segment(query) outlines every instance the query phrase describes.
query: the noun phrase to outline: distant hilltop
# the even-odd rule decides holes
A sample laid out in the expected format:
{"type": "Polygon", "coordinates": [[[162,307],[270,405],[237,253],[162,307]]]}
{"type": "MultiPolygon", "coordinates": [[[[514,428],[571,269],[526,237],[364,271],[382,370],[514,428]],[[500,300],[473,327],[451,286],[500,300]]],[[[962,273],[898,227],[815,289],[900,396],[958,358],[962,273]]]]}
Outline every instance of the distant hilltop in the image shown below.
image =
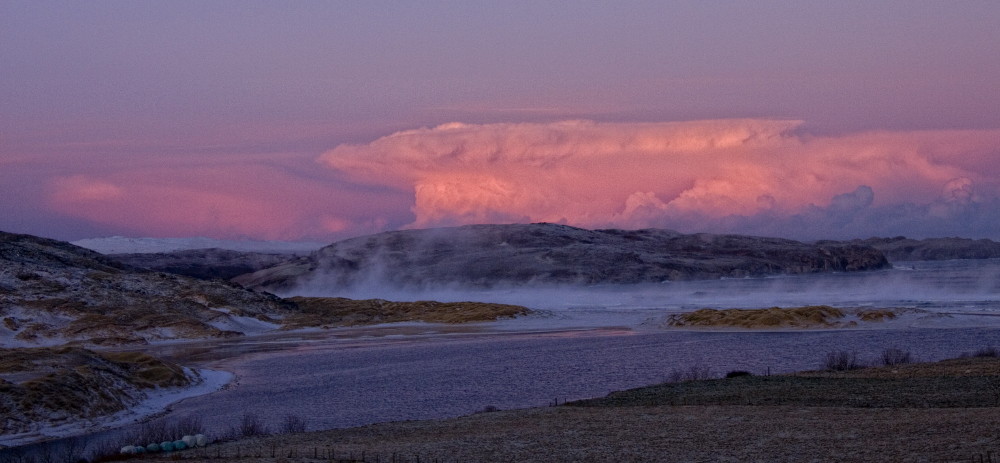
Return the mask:
{"type": "Polygon", "coordinates": [[[1000,243],[985,239],[976,240],[963,238],[933,238],[920,240],[901,237],[890,238],[872,238],[861,240],[853,240],[848,243],[860,245],[871,246],[883,252],[890,261],[912,261],[935,260],[974,259],[1000,258],[1000,243]]]}
{"type": "Polygon", "coordinates": [[[700,279],[733,278],[782,274],[859,271],[887,268],[890,264],[882,252],[868,245],[834,242],[811,244],[785,239],[735,235],[687,234],[661,229],[629,230],[590,230],[554,224],[473,225],[449,228],[393,231],[335,242],[306,257],[301,257],[233,279],[244,286],[283,293],[301,285],[329,288],[341,288],[359,284],[382,284],[404,287],[460,285],[482,287],[510,284],[621,284],[700,279]]]}
{"type": "Polygon", "coordinates": [[[273,253],[280,254],[306,254],[322,247],[325,243],[311,242],[266,241],[238,240],[221,240],[204,237],[170,238],[135,238],[119,236],[83,239],[71,242],[72,244],[104,254],[161,253],[201,249],[219,249],[243,252],[273,253]]]}

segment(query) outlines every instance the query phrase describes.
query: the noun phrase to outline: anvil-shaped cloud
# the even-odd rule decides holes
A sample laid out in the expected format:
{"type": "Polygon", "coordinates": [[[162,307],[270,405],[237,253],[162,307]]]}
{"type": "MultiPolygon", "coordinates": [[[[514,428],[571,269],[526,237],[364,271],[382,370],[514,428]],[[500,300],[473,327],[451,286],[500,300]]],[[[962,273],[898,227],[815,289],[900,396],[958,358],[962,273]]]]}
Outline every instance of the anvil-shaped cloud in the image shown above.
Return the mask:
{"type": "MultiPolygon", "coordinates": [[[[950,231],[949,220],[969,220],[970,209],[996,201],[1000,168],[1000,131],[946,131],[874,132],[833,136],[813,136],[805,133],[799,120],[742,119],[655,123],[606,123],[575,121],[549,123],[451,124],[396,133],[363,145],[342,145],[324,154],[320,161],[360,181],[411,191],[415,196],[413,227],[493,222],[546,221],[593,227],[607,226],[630,227],[664,226],[677,229],[752,232],[804,237],[856,236],[868,233],[896,233],[895,225],[906,226],[911,235],[922,233],[911,225],[922,224],[927,233],[950,231]]],[[[987,223],[1000,222],[996,217],[981,217],[987,223]]]]}

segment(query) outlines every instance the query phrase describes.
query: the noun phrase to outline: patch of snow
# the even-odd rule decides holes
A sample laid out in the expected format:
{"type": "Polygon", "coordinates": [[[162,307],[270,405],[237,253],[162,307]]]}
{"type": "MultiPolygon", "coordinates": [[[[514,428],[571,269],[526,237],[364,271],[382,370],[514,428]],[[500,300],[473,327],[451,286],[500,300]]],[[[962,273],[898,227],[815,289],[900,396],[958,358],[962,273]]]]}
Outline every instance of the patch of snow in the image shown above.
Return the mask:
{"type": "Polygon", "coordinates": [[[246,252],[257,252],[291,254],[305,254],[319,249],[328,243],[314,242],[262,241],[240,240],[220,240],[202,237],[176,238],[133,238],[118,236],[110,237],[81,239],[70,243],[104,254],[137,253],[157,253],[197,249],[215,248],[246,252]]]}
{"type": "Polygon", "coordinates": [[[39,336],[32,340],[18,339],[16,336],[34,324],[48,325],[58,329],[73,321],[72,317],[50,312],[31,310],[18,305],[11,305],[0,309],[0,318],[12,318],[18,326],[18,330],[11,330],[4,324],[0,322],[0,347],[5,348],[36,347],[50,347],[66,343],[67,339],[61,336],[51,337],[39,336]]]}
{"type": "Polygon", "coordinates": [[[218,391],[231,382],[235,376],[231,372],[204,369],[196,370],[185,368],[187,375],[199,379],[198,383],[192,386],[183,388],[167,388],[157,389],[147,394],[147,398],[134,407],[109,416],[57,425],[41,425],[37,429],[23,433],[0,436],[0,446],[17,446],[49,439],[67,437],[110,429],[133,423],[139,422],[168,410],[171,405],[186,399],[218,391]]]}
{"type": "Polygon", "coordinates": [[[219,317],[214,320],[206,323],[209,325],[221,330],[230,331],[237,331],[249,335],[260,334],[277,330],[281,325],[264,321],[251,317],[241,316],[229,314],[223,317],[219,317]]]}

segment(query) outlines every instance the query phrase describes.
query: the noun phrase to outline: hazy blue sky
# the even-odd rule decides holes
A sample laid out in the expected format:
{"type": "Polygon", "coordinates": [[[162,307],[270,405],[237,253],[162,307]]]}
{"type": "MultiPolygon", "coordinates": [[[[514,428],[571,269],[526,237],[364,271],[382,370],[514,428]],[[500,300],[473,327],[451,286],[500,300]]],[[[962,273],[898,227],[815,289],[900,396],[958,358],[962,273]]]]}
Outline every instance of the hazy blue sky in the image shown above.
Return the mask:
{"type": "Polygon", "coordinates": [[[1000,236],[1000,90],[1000,3],[993,1],[776,2],[542,1],[473,2],[32,1],[0,0],[0,229],[70,239],[102,235],[235,237],[326,240],[406,226],[429,226],[486,221],[559,221],[582,226],[660,226],[688,231],[729,231],[811,238],[878,234],[1000,236]]]}

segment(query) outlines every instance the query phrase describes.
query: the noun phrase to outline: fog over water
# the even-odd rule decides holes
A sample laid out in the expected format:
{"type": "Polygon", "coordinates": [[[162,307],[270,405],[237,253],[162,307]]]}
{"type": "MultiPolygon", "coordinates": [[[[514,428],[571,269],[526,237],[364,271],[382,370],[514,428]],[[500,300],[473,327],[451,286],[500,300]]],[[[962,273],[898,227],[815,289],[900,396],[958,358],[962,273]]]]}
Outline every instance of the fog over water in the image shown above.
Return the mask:
{"type": "MultiPolygon", "coordinates": [[[[525,286],[484,289],[452,288],[398,288],[376,281],[347,288],[326,287],[314,284],[292,291],[287,295],[336,296],[360,299],[377,298],[393,300],[483,301],[523,305],[543,312],[543,316],[516,321],[523,324],[540,324],[546,319],[555,326],[575,320],[582,322],[602,314],[607,315],[605,322],[615,325],[634,323],[637,318],[708,308],[756,308],[826,304],[841,307],[899,307],[926,310],[929,314],[952,313],[1000,315],[1000,259],[897,262],[892,269],[867,272],[831,273],[755,278],[664,282],[658,284],[537,287],[525,286]]],[[[941,323],[947,323],[946,317],[932,317],[941,323]]]]}
{"type": "Polygon", "coordinates": [[[302,416],[311,429],[352,426],[391,420],[439,418],[471,413],[489,405],[505,408],[543,406],[551,402],[605,395],[610,391],[662,382],[673,370],[703,365],[719,375],[737,369],[763,374],[820,368],[825,353],[840,350],[856,351],[863,360],[874,361],[885,348],[909,349],[918,360],[939,360],[988,346],[1000,346],[1000,260],[900,263],[894,269],[878,272],[671,283],[657,285],[535,289],[498,289],[472,292],[452,290],[367,294],[363,290],[346,296],[406,299],[479,300],[524,304],[541,312],[521,319],[477,325],[481,332],[447,332],[434,324],[405,324],[409,334],[382,335],[369,331],[355,337],[350,330],[332,330],[320,339],[293,342],[270,351],[224,361],[217,366],[234,370],[240,378],[236,387],[176,404],[167,419],[200,414],[212,427],[226,427],[248,409],[276,422],[287,413],[302,416]],[[760,331],[701,331],[666,329],[661,325],[666,314],[706,307],[764,307],[823,303],[841,307],[906,307],[923,311],[859,329],[760,331]]]}

